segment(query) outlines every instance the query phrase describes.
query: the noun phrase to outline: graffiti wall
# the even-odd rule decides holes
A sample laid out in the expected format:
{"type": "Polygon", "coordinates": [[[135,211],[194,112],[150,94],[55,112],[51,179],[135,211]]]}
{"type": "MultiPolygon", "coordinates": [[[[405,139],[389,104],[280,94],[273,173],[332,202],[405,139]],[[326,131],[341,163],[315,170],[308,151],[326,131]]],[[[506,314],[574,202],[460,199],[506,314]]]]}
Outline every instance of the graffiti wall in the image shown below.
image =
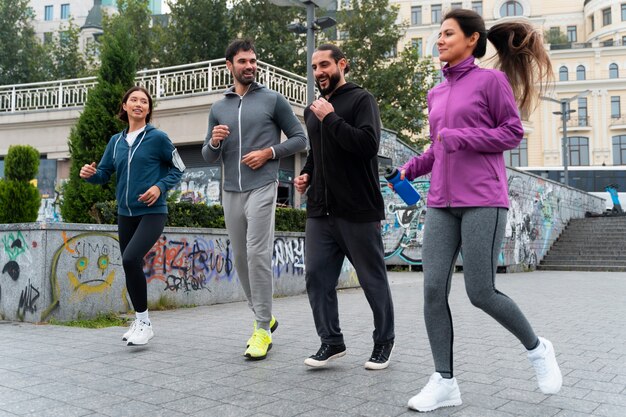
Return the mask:
{"type": "MultiPolygon", "coordinates": [[[[5,319],[35,322],[46,321],[53,317],[60,320],[70,320],[79,316],[89,317],[101,312],[124,312],[133,309],[127,292],[116,226],[103,225],[84,225],[59,223],[33,224],[0,225],[0,240],[2,244],[0,286],[0,316],[5,319]]],[[[147,283],[149,304],[165,297],[170,305],[203,305],[244,300],[234,265],[231,245],[225,230],[208,229],[167,228],[145,257],[144,272],[147,283]]],[[[276,296],[299,295],[305,291],[304,274],[304,237],[302,233],[276,233],[272,263],[276,296]]],[[[347,261],[342,271],[339,285],[343,288],[359,285],[354,270],[347,261]]]]}
{"type": "MultiPolygon", "coordinates": [[[[604,211],[604,200],[589,194],[525,172],[507,168],[510,206],[508,211],[506,231],[498,264],[510,270],[533,269],[543,257],[571,218],[583,218],[586,212],[599,213],[604,211]]],[[[385,179],[381,177],[381,186],[386,205],[386,217],[382,229],[387,263],[391,265],[421,265],[421,251],[425,226],[424,222],[429,184],[428,178],[417,178],[413,183],[422,197],[416,206],[407,207],[400,198],[387,187],[385,179]]],[[[456,264],[462,265],[461,255],[456,264]]]]}

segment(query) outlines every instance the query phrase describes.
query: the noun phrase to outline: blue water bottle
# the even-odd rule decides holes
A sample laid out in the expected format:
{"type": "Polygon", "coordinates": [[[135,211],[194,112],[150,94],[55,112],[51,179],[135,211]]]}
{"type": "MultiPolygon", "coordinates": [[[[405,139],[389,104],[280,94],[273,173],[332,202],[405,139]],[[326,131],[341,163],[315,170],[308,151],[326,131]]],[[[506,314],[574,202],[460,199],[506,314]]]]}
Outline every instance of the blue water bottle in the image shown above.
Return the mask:
{"type": "Polygon", "coordinates": [[[394,191],[399,195],[406,204],[410,206],[415,205],[419,201],[420,197],[419,193],[415,189],[412,185],[406,178],[403,180],[400,179],[401,173],[398,169],[394,168],[387,168],[386,170],[385,177],[393,186],[394,191]]]}

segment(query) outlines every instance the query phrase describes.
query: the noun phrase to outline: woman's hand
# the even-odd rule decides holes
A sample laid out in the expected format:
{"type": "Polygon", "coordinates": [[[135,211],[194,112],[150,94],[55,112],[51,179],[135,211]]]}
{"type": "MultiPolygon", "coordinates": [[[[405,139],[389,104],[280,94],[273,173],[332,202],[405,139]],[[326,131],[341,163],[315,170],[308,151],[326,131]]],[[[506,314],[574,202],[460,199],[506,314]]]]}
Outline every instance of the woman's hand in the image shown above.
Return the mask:
{"type": "Polygon", "coordinates": [[[97,163],[93,162],[90,164],[85,164],[80,170],[79,174],[80,178],[85,179],[87,179],[93,176],[96,172],[96,164],[97,163]]]}
{"type": "Polygon", "coordinates": [[[154,186],[150,187],[147,191],[139,196],[138,200],[150,206],[154,204],[157,201],[161,194],[161,192],[158,186],[154,185],[154,186]]]}

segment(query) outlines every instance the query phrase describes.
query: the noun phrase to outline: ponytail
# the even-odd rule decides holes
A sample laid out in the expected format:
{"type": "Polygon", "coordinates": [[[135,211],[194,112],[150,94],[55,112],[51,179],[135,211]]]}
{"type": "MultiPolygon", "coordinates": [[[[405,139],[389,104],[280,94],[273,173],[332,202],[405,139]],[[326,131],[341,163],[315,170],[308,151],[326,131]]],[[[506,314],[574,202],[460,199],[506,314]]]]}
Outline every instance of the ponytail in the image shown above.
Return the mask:
{"type": "Polygon", "coordinates": [[[508,77],[522,115],[522,119],[527,119],[536,106],[538,97],[544,94],[553,82],[553,75],[551,61],[545,49],[541,35],[530,23],[515,21],[511,21],[495,25],[489,31],[487,37],[497,50],[498,58],[497,67],[503,71],[508,77]]]}

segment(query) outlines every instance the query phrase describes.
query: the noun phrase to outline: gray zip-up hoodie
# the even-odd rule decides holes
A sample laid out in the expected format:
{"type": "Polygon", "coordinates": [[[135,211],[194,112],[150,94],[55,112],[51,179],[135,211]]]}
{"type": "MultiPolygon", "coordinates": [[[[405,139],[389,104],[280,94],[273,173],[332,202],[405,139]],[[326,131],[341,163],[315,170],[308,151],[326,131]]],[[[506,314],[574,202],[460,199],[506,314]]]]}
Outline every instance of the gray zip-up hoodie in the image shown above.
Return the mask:
{"type": "Polygon", "coordinates": [[[307,141],[302,125],[295,115],[289,103],[282,95],[255,82],[243,96],[239,96],[232,87],[224,93],[226,97],[212,105],[209,116],[208,131],[202,149],[202,155],[206,162],[213,163],[221,159],[222,166],[224,190],[238,192],[249,191],[278,180],[279,159],[306,149],[307,141]],[[252,151],[262,149],[272,147],[274,152],[274,158],[269,160],[260,168],[254,170],[241,162],[242,157],[252,151]],[[218,148],[213,148],[210,144],[213,128],[217,125],[228,125],[230,132],[229,136],[223,140],[218,148]],[[281,131],[285,133],[287,140],[281,143],[281,131]]]}

